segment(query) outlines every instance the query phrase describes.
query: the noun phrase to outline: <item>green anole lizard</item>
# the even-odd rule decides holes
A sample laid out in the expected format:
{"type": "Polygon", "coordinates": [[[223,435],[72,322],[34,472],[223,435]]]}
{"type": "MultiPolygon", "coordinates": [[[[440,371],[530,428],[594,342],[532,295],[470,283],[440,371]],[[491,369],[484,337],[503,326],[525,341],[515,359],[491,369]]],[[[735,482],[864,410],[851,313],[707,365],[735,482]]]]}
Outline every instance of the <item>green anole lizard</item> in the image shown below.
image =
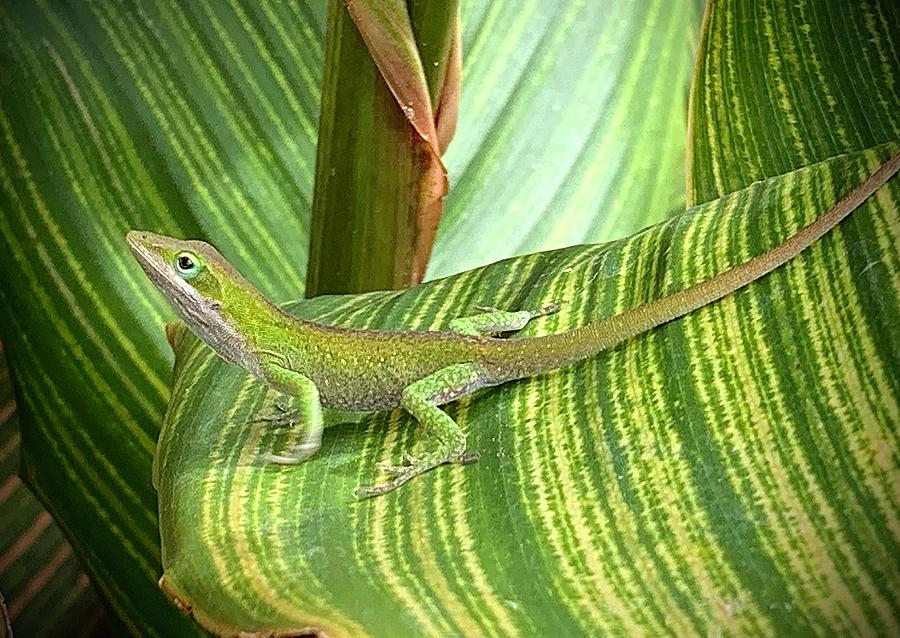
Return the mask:
{"type": "Polygon", "coordinates": [[[394,478],[382,485],[356,488],[357,498],[388,493],[414,477],[441,464],[474,462],[478,455],[466,450],[466,437],[457,424],[439,406],[486,387],[540,374],[582,360],[724,297],[786,263],[846,217],[900,169],[899,153],[820,217],[771,250],[673,294],[563,333],[523,339],[494,338],[490,335],[521,329],[532,318],[557,311],[555,303],[537,311],[510,312],[487,308],[482,314],[452,320],[447,331],[388,331],[342,328],[291,317],[269,301],[209,244],[199,241],[183,241],[143,231],[130,231],[126,239],[140,265],[192,331],[226,361],[240,366],[277,391],[299,398],[306,429],[303,442],[284,455],[269,454],[264,459],[280,464],[296,464],[318,451],[322,434],[322,406],[358,411],[406,409],[426,428],[431,440],[424,453],[401,464],[382,466],[394,478]]]}

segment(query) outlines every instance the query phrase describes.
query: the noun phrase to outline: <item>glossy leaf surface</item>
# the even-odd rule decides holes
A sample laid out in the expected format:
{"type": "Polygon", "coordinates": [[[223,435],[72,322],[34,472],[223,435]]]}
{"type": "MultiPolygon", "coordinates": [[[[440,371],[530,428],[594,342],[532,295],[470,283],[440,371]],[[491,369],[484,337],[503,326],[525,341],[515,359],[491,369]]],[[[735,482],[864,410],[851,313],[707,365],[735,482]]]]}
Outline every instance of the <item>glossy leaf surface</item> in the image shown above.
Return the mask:
{"type": "Polygon", "coordinates": [[[827,2],[712,0],[708,5],[693,83],[688,165],[688,203],[700,203],[765,179],[839,154],[871,147],[900,137],[900,55],[896,46],[900,39],[900,3],[871,0],[831,0],[827,2]]]}
{"type": "Polygon", "coordinates": [[[172,357],[161,326],[173,316],[131,258],[123,241],[128,228],[146,228],[183,236],[206,236],[229,252],[232,259],[279,300],[298,297],[302,289],[307,233],[305,212],[311,199],[323,18],[321,11],[301,3],[229,4],[26,2],[0,6],[0,78],[0,327],[17,386],[25,479],[61,525],[113,609],[131,631],[142,636],[191,634],[199,631],[164,599],[157,586],[160,568],[156,497],[150,482],[151,457],[169,393],[172,357]]]}
{"type": "MultiPolygon", "coordinates": [[[[900,300],[899,182],[896,178],[845,222],[788,265],[724,300],[569,368],[479,393],[447,406],[482,457],[476,465],[439,468],[384,497],[354,503],[352,489],[377,477],[376,461],[397,461],[414,446],[420,429],[401,411],[327,428],[322,450],[311,460],[294,467],[262,463],[260,456],[299,441],[303,430],[252,425],[255,413],[273,409],[274,395],[247,374],[224,363],[189,334],[180,343],[174,391],[157,458],[166,589],[218,632],[323,629],[330,635],[494,635],[729,632],[738,634],[893,633],[899,626],[896,514],[898,335],[891,331],[900,300]]],[[[562,312],[529,325],[521,336],[558,332],[677,290],[760,253],[808,223],[899,149],[895,144],[862,155],[844,156],[758,184],[680,215],[627,240],[515,258],[401,292],[319,298],[290,307],[303,317],[358,327],[439,329],[478,305],[532,309],[562,299],[562,312]]]]}
{"type": "Polygon", "coordinates": [[[698,3],[651,0],[640,2],[486,2],[472,0],[460,2],[463,19],[463,85],[456,136],[444,157],[452,184],[428,273],[429,279],[454,273],[509,256],[585,242],[596,242],[623,237],[683,209],[687,90],[700,20],[698,3]]]}

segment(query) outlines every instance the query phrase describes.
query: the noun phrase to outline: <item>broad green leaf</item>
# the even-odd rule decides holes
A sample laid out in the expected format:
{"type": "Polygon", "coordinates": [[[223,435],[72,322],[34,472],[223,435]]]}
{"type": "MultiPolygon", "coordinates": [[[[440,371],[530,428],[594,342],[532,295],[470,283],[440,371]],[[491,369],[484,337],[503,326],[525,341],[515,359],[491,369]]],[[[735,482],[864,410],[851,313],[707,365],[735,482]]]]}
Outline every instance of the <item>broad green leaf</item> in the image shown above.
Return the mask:
{"type": "MultiPolygon", "coordinates": [[[[195,630],[157,594],[159,563],[155,493],[150,484],[150,461],[168,397],[172,357],[161,327],[174,316],[126,253],[122,238],[130,227],[208,239],[278,302],[303,295],[325,19],[321,2],[91,2],[27,0],[0,5],[0,330],[15,371],[22,427],[26,481],[49,507],[114,610],[134,634],[167,636],[195,630]]],[[[444,272],[536,247],[495,231],[522,222],[523,197],[542,205],[528,210],[564,228],[587,224],[580,201],[598,184],[605,184],[616,219],[661,213],[680,202],[681,162],[670,157],[683,146],[684,95],[697,16],[656,1],[636,9],[624,2],[606,19],[589,3],[462,3],[466,76],[465,105],[450,170],[490,226],[469,225],[459,199],[446,221],[444,272]],[[653,139],[655,158],[628,154],[602,134],[613,127],[634,139],[653,139]],[[538,112],[554,114],[549,136],[534,144],[515,141],[548,122],[538,112]],[[642,178],[652,185],[651,205],[615,204],[618,197],[638,198],[642,178]],[[645,76],[633,73],[649,54],[666,70],[645,76]],[[545,205],[562,184],[578,185],[556,197],[560,205],[545,205]],[[619,104],[607,120],[593,105],[619,104]],[[615,150],[614,172],[597,172],[615,150]],[[472,244],[451,246],[465,229],[472,244]],[[627,64],[616,73],[616,57],[627,56],[627,64]],[[654,169],[626,168],[632,160],[654,169]],[[613,100],[621,88],[630,101],[613,100]]],[[[544,224],[533,236],[554,235],[544,224]]]]}
{"type": "Polygon", "coordinates": [[[701,203],[764,179],[843,153],[867,148],[900,137],[900,2],[872,0],[784,1],[716,0],[709,2],[692,89],[688,168],[688,203],[701,203]]]}
{"type": "Polygon", "coordinates": [[[649,0],[638,2],[596,2],[585,0],[490,2],[463,0],[463,83],[457,132],[445,155],[451,187],[427,276],[434,278],[472,268],[500,258],[569,245],[620,238],[663,219],[683,207],[687,94],[700,17],[698,3],[649,0]]]}
{"type": "MultiPolygon", "coordinates": [[[[178,340],[174,388],[157,456],[165,588],[206,625],[223,633],[321,628],[329,635],[639,635],[728,633],[737,635],[896,634],[900,629],[900,506],[896,493],[900,380],[900,335],[893,328],[900,309],[900,180],[894,179],[840,226],[784,267],[719,302],[574,366],[479,393],[448,406],[482,457],[476,465],[438,468],[384,497],[354,503],[351,490],[378,477],[375,462],[395,460],[414,447],[419,431],[410,417],[398,411],[328,428],[320,454],[297,467],[259,463],[261,454],[288,448],[303,433],[253,424],[253,414],[271,408],[275,395],[238,368],[225,364],[188,332],[178,340]]],[[[288,306],[300,316],[360,327],[437,329],[480,304],[527,309],[562,300],[562,311],[526,327],[521,336],[561,331],[683,288],[775,245],[823,212],[900,148],[899,142],[787,173],[701,206],[625,240],[510,259],[405,291],[322,297],[288,306]]]]}
{"type": "Polygon", "coordinates": [[[114,611],[134,634],[167,636],[196,633],[198,628],[175,610],[158,591],[159,555],[155,494],[150,483],[151,457],[169,393],[172,357],[161,328],[172,315],[128,254],[122,238],[129,228],[148,228],[176,235],[210,237],[277,299],[295,298],[302,293],[314,156],[323,17],[319,3],[306,4],[17,2],[0,5],[0,274],[0,326],[15,376],[22,431],[24,478],[59,522],[114,611]]]}

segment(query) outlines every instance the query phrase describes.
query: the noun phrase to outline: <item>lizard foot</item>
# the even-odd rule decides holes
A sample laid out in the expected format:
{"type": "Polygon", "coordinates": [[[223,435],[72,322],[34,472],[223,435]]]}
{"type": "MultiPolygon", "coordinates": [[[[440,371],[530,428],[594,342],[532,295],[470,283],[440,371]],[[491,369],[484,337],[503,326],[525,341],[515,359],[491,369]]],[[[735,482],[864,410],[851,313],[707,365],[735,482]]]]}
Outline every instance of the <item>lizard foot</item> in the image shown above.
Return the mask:
{"type": "Polygon", "coordinates": [[[354,497],[360,500],[385,494],[399,487],[411,479],[423,473],[440,465],[450,463],[469,464],[477,461],[480,455],[476,452],[463,452],[462,454],[450,455],[427,455],[417,459],[408,454],[404,455],[405,465],[392,465],[384,462],[376,464],[378,468],[393,476],[392,480],[381,485],[357,487],[354,491],[354,497]]]}
{"type": "Polygon", "coordinates": [[[531,312],[532,318],[550,315],[557,313],[560,309],[562,305],[558,302],[553,302],[531,312]]]}
{"type": "Polygon", "coordinates": [[[270,453],[266,454],[261,457],[264,462],[274,463],[282,465],[292,465],[297,464],[309,458],[315,454],[320,446],[319,441],[307,441],[294,446],[291,450],[289,454],[281,455],[270,453]]]}
{"type": "Polygon", "coordinates": [[[257,413],[252,420],[255,423],[264,422],[269,423],[275,426],[293,426],[301,420],[302,414],[300,409],[291,407],[289,403],[283,400],[279,397],[274,403],[274,408],[270,411],[257,413]]]}

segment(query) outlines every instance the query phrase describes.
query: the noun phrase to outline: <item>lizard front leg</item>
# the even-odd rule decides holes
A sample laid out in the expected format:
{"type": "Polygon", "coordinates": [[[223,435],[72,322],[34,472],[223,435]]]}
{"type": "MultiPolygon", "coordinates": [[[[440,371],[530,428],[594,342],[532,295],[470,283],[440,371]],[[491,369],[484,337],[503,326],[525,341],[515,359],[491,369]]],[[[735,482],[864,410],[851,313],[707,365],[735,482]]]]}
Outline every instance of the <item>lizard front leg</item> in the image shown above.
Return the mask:
{"type": "Polygon", "coordinates": [[[323,420],[321,404],[318,390],[313,382],[307,377],[297,372],[276,364],[271,364],[266,371],[266,379],[274,388],[299,399],[299,412],[303,417],[302,422],[306,429],[304,439],[292,448],[289,453],[283,455],[270,453],[263,456],[264,460],[280,464],[296,464],[312,456],[320,448],[323,426],[323,420]]]}
{"type": "Polygon", "coordinates": [[[406,456],[406,464],[380,466],[395,477],[386,484],[356,488],[354,495],[359,498],[381,495],[395,489],[414,477],[440,465],[448,463],[470,463],[476,461],[479,455],[475,452],[466,452],[466,437],[455,421],[438,406],[468,394],[488,384],[486,375],[477,364],[455,364],[444,368],[407,386],[402,393],[401,405],[424,426],[428,438],[425,451],[418,457],[406,456]]]}

